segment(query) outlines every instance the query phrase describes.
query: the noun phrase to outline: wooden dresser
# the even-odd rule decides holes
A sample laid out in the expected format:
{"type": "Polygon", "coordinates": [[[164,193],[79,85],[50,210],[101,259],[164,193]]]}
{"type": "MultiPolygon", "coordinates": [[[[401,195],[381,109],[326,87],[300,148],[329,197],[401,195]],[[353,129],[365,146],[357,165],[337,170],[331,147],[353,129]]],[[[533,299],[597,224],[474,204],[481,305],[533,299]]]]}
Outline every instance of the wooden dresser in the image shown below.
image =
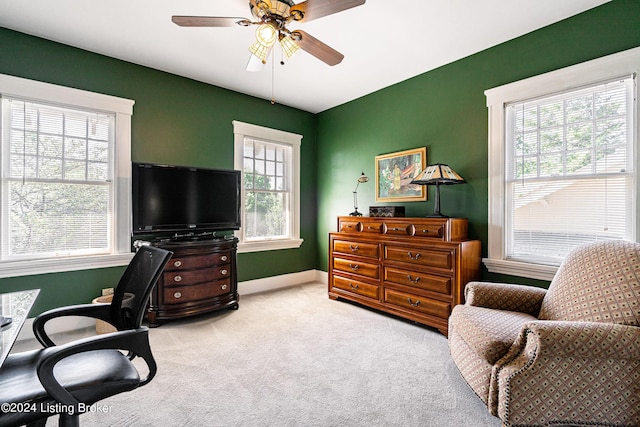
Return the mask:
{"type": "Polygon", "coordinates": [[[382,218],[345,216],[338,218],[338,232],[329,233],[329,297],[333,299],[343,298],[436,328],[447,336],[448,318],[454,305],[464,303],[464,287],[470,281],[479,279],[481,270],[481,241],[467,239],[468,223],[466,219],[454,218],[382,218]]]}
{"type": "Polygon", "coordinates": [[[213,239],[213,240],[159,243],[154,245],[173,251],[173,255],[166,267],[151,295],[147,318],[151,327],[158,326],[161,321],[189,316],[226,308],[237,309],[239,298],[237,290],[237,277],[236,262],[237,238],[227,239],[213,239]]]}

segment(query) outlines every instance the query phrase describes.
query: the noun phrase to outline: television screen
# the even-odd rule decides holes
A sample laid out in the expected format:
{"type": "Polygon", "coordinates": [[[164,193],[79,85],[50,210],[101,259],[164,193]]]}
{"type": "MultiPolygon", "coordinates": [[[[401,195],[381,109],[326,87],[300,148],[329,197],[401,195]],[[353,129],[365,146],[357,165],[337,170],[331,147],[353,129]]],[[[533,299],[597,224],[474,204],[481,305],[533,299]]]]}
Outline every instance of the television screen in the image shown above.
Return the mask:
{"type": "Polygon", "coordinates": [[[241,224],[240,213],[240,171],[233,170],[210,169],[142,163],[132,163],[133,234],[141,234],[165,231],[180,232],[192,232],[224,230],[238,230],[241,224]]]}

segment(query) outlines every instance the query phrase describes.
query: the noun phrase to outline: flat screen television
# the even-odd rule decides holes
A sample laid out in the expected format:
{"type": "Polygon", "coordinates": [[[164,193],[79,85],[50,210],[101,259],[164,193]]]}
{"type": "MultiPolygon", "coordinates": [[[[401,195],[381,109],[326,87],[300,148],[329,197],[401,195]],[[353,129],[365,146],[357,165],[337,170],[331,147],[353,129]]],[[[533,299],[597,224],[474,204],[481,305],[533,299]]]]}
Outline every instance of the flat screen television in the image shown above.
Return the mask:
{"type": "Polygon", "coordinates": [[[241,178],[240,171],[234,170],[212,169],[132,162],[132,190],[133,234],[137,235],[151,233],[174,232],[179,235],[193,235],[222,230],[238,230],[241,224],[240,204],[241,178]]]}

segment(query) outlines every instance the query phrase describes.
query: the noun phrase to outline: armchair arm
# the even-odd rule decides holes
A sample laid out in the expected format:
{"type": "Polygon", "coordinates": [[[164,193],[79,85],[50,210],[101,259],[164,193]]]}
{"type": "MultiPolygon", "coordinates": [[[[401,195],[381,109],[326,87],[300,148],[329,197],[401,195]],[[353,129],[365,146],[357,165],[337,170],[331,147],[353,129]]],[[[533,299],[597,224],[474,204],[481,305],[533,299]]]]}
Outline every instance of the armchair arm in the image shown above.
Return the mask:
{"type": "Polygon", "coordinates": [[[120,331],[86,338],[61,345],[44,349],[37,366],[37,374],[42,385],[52,398],[65,405],[70,405],[77,409],[80,402],[58,382],[53,373],[56,364],[65,358],[83,352],[105,349],[120,350],[128,350],[131,354],[141,357],[145,362],[149,371],[145,378],[141,379],[140,386],[146,385],[155,375],[157,371],[157,366],[150,349],[148,337],[148,328],[142,327],[138,329],[120,331]]]}
{"type": "Polygon", "coordinates": [[[72,316],[76,316],[89,317],[105,321],[111,323],[110,304],[106,303],[101,304],[82,304],[57,308],[52,309],[44,312],[35,318],[33,324],[33,332],[38,341],[45,347],[50,347],[56,345],[47,334],[45,330],[45,326],[48,321],[57,317],[72,316]]]}
{"type": "Polygon", "coordinates": [[[534,321],[526,324],[510,350],[495,365],[492,372],[489,397],[490,405],[497,410],[497,415],[508,425],[526,424],[547,425],[559,420],[565,423],[589,424],[597,419],[599,425],[640,425],[640,396],[637,381],[640,370],[640,327],[624,325],[589,322],[549,321],[534,321]],[[541,414],[553,414],[553,419],[540,417],[550,416],[541,414]]]}
{"type": "Polygon", "coordinates": [[[546,289],[539,288],[531,286],[501,283],[483,282],[470,282],[466,285],[465,292],[465,299],[467,305],[510,311],[522,312],[537,317],[544,297],[546,293],[546,289]]]}

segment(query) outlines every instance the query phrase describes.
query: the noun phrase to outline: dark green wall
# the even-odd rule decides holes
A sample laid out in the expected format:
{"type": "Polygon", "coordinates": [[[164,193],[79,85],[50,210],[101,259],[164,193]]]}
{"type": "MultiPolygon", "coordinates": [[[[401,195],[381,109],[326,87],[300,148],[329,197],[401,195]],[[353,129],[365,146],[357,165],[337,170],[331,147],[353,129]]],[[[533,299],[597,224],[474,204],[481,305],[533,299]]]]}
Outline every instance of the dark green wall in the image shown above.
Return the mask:
{"type": "MultiPolygon", "coordinates": [[[[301,233],[305,241],[301,249],[239,255],[239,280],[249,280],[317,268],[327,270],[327,233],[336,227],[336,216],[352,212],[352,190],[361,171],[373,177],[375,155],[424,146],[428,148],[428,162],[447,162],[467,180],[469,184],[444,187],[442,191],[442,211],[448,215],[469,217],[471,237],[487,241],[487,113],[484,94],[486,89],[640,45],[640,2],[636,0],[615,0],[598,8],[463,59],[317,115],[286,107],[180,77],[0,28],[0,73],[18,76],[136,100],[132,125],[132,160],[227,168],[233,167],[233,137],[231,121],[238,120],[302,134],[301,233]]],[[[123,268],[103,269],[5,279],[0,279],[0,291],[39,287],[43,290],[33,313],[52,307],[88,301],[103,287],[114,285],[123,268]]],[[[423,216],[433,211],[433,189],[429,189],[429,202],[405,203],[408,216],[423,216]]],[[[359,187],[360,210],[366,212],[375,202],[374,181],[359,187]]],[[[491,275],[485,272],[486,279],[547,285],[543,282],[491,275]]]]}
{"type": "MultiPolygon", "coordinates": [[[[239,277],[241,281],[313,269],[317,266],[316,213],[316,148],[317,115],[309,113],[213,86],[5,29],[0,27],[0,73],[136,100],[132,120],[132,160],[220,168],[233,168],[233,136],[232,119],[287,131],[303,135],[301,150],[301,236],[305,240],[300,249],[238,255],[239,277]]],[[[0,279],[0,291],[40,287],[42,291],[32,314],[52,307],[89,301],[98,294],[101,288],[115,285],[124,267],[0,279]]]]}
{"type": "MultiPolygon", "coordinates": [[[[319,210],[318,216],[319,268],[327,270],[328,232],[336,229],[336,215],[345,215],[352,211],[352,191],[362,169],[373,179],[358,188],[360,211],[368,212],[368,206],[375,205],[375,155],[426,146],[428,163],[447,163],[467,180],[467,184],[441,187],[441,209],[446,215],[468,217],[470,222],[470,237],[482,240],[486,257],[488,198],[487,110],[484,90],[640,45],[640,0],[615,0],[600,7],[468,57],[319,114],[318,189],[319,210]]],[[[428,202],[405,203],[407,216],[424,216],[433,211],[434,188],[429,187],[428,202]]],[[[484,279],[529,283],[544,286],[548,283],[485,273],[484,279]]],[[[428,43],[422,43],[426,50],[417,54],[428,54],[428,43]]]]}

